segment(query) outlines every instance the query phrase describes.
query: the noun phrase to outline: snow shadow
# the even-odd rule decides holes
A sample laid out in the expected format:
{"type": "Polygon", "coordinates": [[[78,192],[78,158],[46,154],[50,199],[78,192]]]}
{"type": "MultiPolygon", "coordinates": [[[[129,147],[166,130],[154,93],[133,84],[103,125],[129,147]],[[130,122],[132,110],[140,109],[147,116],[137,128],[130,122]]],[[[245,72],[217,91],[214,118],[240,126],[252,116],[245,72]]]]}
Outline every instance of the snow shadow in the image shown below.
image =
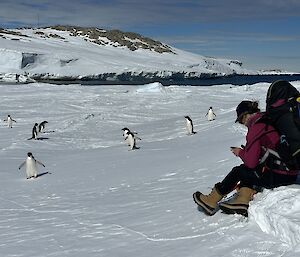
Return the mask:
{"type": "Polygon", "coordinates": [[[53,174],[49,172],[42,172],[44,173],[40,173],[36,176],[38,177],[45,176],[43,175],[49,174],[53,174]]]}
{"type": "Polygon", "coordinates": [[[46,137],[39,137],[35,140],[48,140],[50,138],[46,137]]]}

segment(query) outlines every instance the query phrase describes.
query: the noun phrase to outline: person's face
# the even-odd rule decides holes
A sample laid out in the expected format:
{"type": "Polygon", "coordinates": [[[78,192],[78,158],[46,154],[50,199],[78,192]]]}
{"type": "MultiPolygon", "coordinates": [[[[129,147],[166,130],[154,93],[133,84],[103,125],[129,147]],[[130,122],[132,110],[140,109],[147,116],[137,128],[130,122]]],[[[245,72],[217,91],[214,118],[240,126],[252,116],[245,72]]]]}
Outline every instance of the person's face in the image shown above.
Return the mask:
{"type": "Polygon", "coordinates": [[[242,115],[240,118],[239,116],[239,120],[238,120],[240,124],[246,125],[250,116],[250,114],[246,114],[242,115]]]}

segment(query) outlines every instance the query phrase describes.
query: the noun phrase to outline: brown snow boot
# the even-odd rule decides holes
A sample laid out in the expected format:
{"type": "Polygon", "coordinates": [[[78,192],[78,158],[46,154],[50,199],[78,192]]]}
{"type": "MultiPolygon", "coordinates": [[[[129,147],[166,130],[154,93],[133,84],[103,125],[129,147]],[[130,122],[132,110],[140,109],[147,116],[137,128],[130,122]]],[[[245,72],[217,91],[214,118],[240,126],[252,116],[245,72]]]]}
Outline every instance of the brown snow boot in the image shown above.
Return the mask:
{"type": "Polygon", "coordinates": [[[196,204],[202,208],[207,215],[214,215],[216,211],[218,206],[218,202],[223,198],[223,194],[222,196],[217,190],[215,186],[210,193],[211,194],[205,195],[198,191],[193,194],[193,197],[196,204]]]}
{"type": "Polygon", "coordinates": [[[253,196],[256,192],[256,191],[250,188],[246,187],[243,187],[239,189],[237,197],[233,200],[228,202],[223,202],[219,204],[220,209],[225,213],[228,214],[236,214],[234,213],[240,214],[246,217],[248,216],[248,212],[249,202],[252,200],[253,196]]]}

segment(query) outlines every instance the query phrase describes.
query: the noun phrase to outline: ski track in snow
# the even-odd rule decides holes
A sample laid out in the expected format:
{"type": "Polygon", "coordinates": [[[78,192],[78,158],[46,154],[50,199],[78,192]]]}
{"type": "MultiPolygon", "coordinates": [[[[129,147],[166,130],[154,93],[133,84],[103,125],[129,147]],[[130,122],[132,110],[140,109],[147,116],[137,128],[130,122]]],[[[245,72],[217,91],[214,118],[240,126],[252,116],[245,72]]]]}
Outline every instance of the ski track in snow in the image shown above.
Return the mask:
{"type": "Polygon", "coordinates": [[[235,106],[242,99],[260,100],[262,107],[268,84],[263,83],[246,88],[223,85],[212,87],[177,87],[157,88],[126,86],[99,86],[91,87],[38,84],[20,85],[0,85],[0,92],[3,97],[0,106],[3,117],[10,113],[17,121],[12,129],[8,129],[3,122],[1,127],[0,154],[3,165],[1,170],[0,251],[3,256],[116,256],[199,256],[200,252],[207,256],[296,256],[300,250],[299,219],[300,209],[298,197],[300,190],[296,185],[288,189],[280,188],[257,195],[250,207],[249,219],[237,215],[229,216],[218,212],[211,218],[198,211],[192,199],[192,193],[197,189],[205,193],[235,165],[239,164],[238,159],[232,156],[227,148],[244,143],[245,129],[234,123],[235,106]],[[47,165],[39,170],[44,175],[35,180],[25,180],[24,170],[17,171],[17,167],[24,159],[27,151],[32,151],[35,157],[47,165]],[[121,135],[123,126],[138,132],[140,149],[130,152],[121,135]],[[26,140],[31,134],[32,124],[48,119],[47,133],[40,135],[44,140],[26,140]],[[186,136],[184,115],[191,115],[197,134],[186,136]],[[211,105],[217,115],[216,121],[208,122],[205,115],[211,105]],[[279,200],[282,204],[279,211],[277,204],[279,200]]]}

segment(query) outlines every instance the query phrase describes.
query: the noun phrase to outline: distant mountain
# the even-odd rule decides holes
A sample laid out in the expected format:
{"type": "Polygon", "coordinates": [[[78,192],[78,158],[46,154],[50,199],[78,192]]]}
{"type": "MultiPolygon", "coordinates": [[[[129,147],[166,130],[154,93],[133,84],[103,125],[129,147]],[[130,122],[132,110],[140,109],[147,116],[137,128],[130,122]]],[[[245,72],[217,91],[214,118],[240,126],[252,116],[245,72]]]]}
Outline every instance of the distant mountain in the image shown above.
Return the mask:
{"type": "Polygon", "coordinates": [[[177,49],[162,43],[135,33],[116,30],[105,30],[97,28],[87,28],[71,26],[55,26],[53,27],[14,29],[0,29],[0,80],[17,80],[23,82],[31,79],[38,80],[94,80],[112,84],[117,83],[132,84],[162,80],[169,81],[197,79],[239,74],[257,74],[243,68],[241,61],[202,56],[177,49]]]}

